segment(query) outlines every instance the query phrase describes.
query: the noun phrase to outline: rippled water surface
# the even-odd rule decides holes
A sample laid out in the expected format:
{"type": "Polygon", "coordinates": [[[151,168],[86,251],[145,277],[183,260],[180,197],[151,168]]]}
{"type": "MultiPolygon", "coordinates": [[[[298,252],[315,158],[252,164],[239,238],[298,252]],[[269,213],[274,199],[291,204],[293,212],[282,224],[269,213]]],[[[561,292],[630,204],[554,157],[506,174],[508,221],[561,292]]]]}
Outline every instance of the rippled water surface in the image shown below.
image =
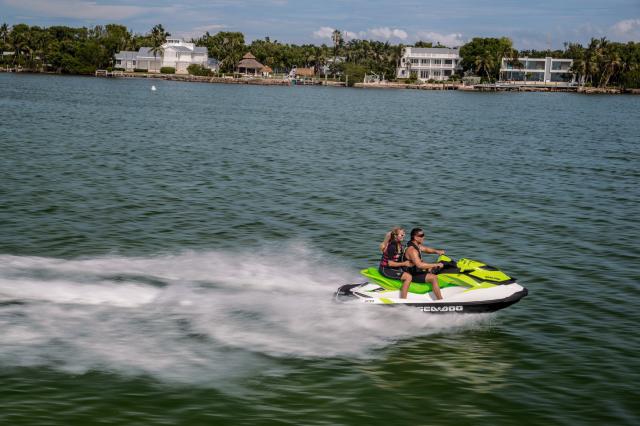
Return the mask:
{"type": "Polygon", "coordinates": [[[156,81],[155,93],[147,81],[0,74],[0,424],[127,424],[505,424],[639,424],[640,334],[638,327],[640,152],[640,97],[356,90],[302,87],[249,87],[156,81]],[[359,281],[358,270],[377,263],[377,244],[392,225],[425,226],[429,245],[445,248],[455,257],[472,257],[501,267],[529,289],[531,295],[512,307],[493,315],[428,315],[410,310],[337,305],[330,298],[339,284],[359,281]]]}

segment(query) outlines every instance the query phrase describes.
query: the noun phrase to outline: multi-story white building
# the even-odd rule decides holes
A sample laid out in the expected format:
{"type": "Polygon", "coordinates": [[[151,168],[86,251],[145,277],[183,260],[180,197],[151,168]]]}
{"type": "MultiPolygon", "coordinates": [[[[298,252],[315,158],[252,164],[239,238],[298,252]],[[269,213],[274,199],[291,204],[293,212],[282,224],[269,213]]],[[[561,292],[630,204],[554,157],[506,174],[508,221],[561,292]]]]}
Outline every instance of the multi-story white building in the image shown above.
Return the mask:
{"type": "Polygon", "coordinates": [[[575,77],[570,70],[573,63],[573,59],[561,59],[549,57],[541,58],[531,58],[526,57],[518,58],[518,63],[506,58],[502,58],[500,73],[500,81],[506,81],[529,82],[559,82],[570,83],[574,81],[575,77]]]}
{"type": "Polygon", "coordinates": [[[426,48],[406,47],[403,52],[399,68],[397,68],[397,78],[408,78],[415,72],[419,80],[426,81],[431,79],[436,80],[447,80],[455,73],[461,69],[460,63],[461,59],[459,53],[459,49],[445,48],[426,48]]]}
{"type": "Polygon", "coordinates": [[[161,47],[161,51],[154,54],[151,47],[141,47],[138,52],[132,51],[124,51],[118,52],[115,56],[115,67],[119,68],[123,68],[127,71],[131,71],[135,69],[147,70],[149,72],[159,72],[161,67],[174,67],[177,74],[186,74],[188,65],[197,64],[213,70],[217,70],[217,61],[208,57],[207,47],[198,47],[193,43],[184,42],[180,39],[168,38],[165,43],[161,47]]]}

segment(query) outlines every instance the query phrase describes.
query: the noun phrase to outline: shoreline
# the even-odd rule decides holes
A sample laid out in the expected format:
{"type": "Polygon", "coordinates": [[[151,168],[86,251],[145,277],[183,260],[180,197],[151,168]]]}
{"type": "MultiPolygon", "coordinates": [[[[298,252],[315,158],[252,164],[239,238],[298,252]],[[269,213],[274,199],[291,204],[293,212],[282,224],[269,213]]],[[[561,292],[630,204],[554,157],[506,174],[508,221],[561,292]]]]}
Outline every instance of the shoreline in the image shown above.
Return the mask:
{"type": "Polygon", "coordinates": [[[339,87],[345,87],[345,82],[327,81],[314,78],[310,80],[293,80],[281,78],[247,77],[242,78],[211,76],[198,76],[186,74],[137,73],[119,71],[113,72],[108,72],[104,70],[97,70],[95,76],[103,78],[144,78],[177,81],[209,83],[226,84],[236,84],[276,86],[309,85],[339,87]]]}
{"type": "MultiPolygon", "coordinates": [[[[518,84],[514,83],[465,85],[459,82],[451,83],[411,83],[386,82],[382,83],[354,83],[353,88],[363,89],[428,90],[455,90],[465,92],[543,92],[591,94],[631,94],[640,95],[640,89],[604,88],[577,86],[565,86],[538,84],[518,84]]],[[[284,86],[307,85],[331,87],[347,87],[345,82],[339,82],[313,78],[309,80],[296,80],[256,77],[242,78],[197,76],[186,74],[135,73],[131,72],[108,72],[104,70],[97,70],[94,75],[83,75],[87,77],[110,78],[142,78],[173,81],[221,84],[230,84],[270,86],[284,86]]],[[[0,68],[0,72],[54,75],[64,75],[59,73],[23,70],[19,71],[12,71],[0,68]]]]}
{"type": "Polygon", "coordinates": [[[516,84],[514,83],[465,85],[461,83],[424,83],[420,84],[392,83],[356,83],[353,87],[363,88],[386,89],[436,90],[455,90],[467,92],[544,92],[594,94],[640,94],[640,89],[604,88],[577,86],[567,86],[536,84],[516,84]]]}

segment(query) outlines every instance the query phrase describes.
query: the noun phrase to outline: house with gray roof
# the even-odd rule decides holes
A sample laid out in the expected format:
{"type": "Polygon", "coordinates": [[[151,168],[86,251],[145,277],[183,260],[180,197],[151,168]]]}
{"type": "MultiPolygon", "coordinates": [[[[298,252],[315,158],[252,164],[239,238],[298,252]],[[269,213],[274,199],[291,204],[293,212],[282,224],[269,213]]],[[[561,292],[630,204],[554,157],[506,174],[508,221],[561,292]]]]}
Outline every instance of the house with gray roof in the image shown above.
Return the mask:
{"type": "Polygon", "coordinates": [[[447,48],[427,48],[405,47],[400,61],[400,65],[397,69],[397,78],[408,78],[415,72],[419,80],[426,81],[431,79],[440,81],[447,80],[458,71],[461,70],[459,49],[447,48]]]}
{"type": "Polygon", "coordinates": [[[161,67],[171,67],[175,68],[177,74],[187,74],[187,69],[190,64],[197,64],[217,72],[218,66],[218,61],[208,57],[207,48],[197,46],[193,43],[184,42],[183,40],[174,38],[168,38],[159,51],[154,53],[151,47],[141,47],[137,52],[133,51],[122,51],[115,54],[115,67],[119,68],[123,68],[127,71],[132,71],[135,69],[141,69],[150,72],[160,72],[161,67]]]}

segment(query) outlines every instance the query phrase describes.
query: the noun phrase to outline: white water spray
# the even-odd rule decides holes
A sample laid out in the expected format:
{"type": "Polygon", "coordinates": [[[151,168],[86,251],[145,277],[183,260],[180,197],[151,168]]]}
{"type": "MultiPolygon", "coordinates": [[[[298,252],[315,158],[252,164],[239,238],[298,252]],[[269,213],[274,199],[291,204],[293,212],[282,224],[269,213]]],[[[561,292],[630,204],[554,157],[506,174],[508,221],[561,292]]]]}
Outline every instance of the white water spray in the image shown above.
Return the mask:
{"type": "Polygon", "coordinates": [[[268,361],[264,356],[313,358],[342,356],[366,357],[400,339],[458,329],[476,323],[480,319],[460,316],[429,316],[408,308],[387,309],[359,304],[346,305],[333,303],[332,295],[338,285],[359,280],[357,272],[338,267],[324,255],[298,245],[292,245],[276,255],[270,250],[247,253],[196,252],[150,257],[108,257],[72,260],[0,255],[0,362],[4,365],[46,365],[78,372],[96,368],[188,381],[209,380],[247,373],[268,361]]]}

